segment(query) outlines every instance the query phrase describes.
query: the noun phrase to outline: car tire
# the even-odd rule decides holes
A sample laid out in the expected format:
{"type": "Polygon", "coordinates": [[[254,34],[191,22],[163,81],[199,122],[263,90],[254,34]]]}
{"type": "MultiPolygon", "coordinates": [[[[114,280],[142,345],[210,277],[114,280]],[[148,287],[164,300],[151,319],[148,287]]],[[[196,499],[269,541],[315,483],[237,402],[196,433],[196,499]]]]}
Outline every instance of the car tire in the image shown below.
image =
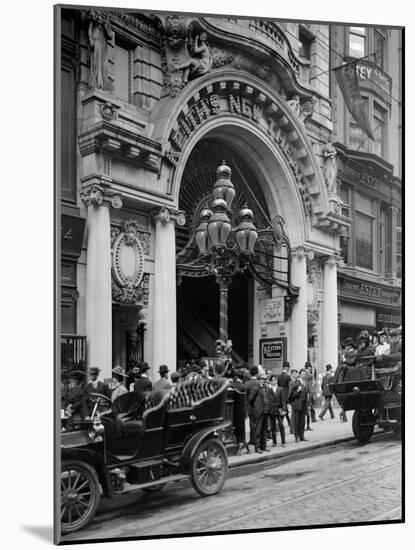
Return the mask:
{"type": "Polygon", "coordinates": [[[99,504],[101,495],[99,481],[95,469],[85,462],[75,460],[62,461],[61,474],[61,533],[68,533],[76,531],[85,527],[93,517],[99,504]]]}
{"type": "Polygon", "coordinates": [[[202,496],[210,496],[219,492],[225,483],[228,467],[228,462],[226,450],[223,444],[218,439],[210,438],[201,442],[198,446],[191,462],[191,482],[195,490],[202,496]]]}
{"type": "Polygon", "coordinates": [[[362,423],[368,422],[373,416],[371,411],[365,410],[355,410],[353,415],[352,422],[352,427],[353,433],[357,440],[361,443],[367,443],[370,439],[373,433],[374,429],[374,423],[370,425],[362,425],[362,423]]]}

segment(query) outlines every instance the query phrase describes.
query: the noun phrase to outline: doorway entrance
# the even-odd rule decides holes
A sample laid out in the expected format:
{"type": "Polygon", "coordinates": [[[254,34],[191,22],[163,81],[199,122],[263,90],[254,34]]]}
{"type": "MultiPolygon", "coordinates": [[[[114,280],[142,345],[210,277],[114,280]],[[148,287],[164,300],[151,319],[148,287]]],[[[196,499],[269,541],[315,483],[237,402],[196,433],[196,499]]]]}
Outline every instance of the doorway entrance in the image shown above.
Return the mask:
{"type": "MultiPolygon", "coordinates": [[[[234,226],[237,213],[246,203],[254,213],[254,225],[259,229],[269,227],[269,215],[267,205],[260,187],[252,171],[246,162],[228,145],[212,139],[204,139],[196,145],[189,158],[182,176],[178,207],[186,213],[186,226],[176,229],[176,259],[178,267],[177,310],[177,357],[179,366],[189,359],[214,356],[215,341],[219,336],[219,286],[214,277],[204,270],[199,258],[197,245],[194,237],[201,210],[212,201],[212,188],[216,178],[216,170],[224,159],[232,171],[231,179],[235,187],[235,195],[230,216],[234,226]]],[[[233,341],[234,360],[238,363],[247,363],[252,353],[254,296],[254,280],[249,270],[234,275],[229,287],[228,300],[228,326],[229,338],[233,341]]]]}

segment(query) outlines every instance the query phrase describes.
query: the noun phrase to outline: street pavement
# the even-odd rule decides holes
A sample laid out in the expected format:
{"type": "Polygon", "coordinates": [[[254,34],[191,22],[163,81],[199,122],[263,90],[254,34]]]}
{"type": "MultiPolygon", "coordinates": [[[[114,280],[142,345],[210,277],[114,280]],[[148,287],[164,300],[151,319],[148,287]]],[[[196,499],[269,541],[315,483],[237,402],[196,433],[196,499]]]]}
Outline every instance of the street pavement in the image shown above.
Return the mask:
{"type": "Polygon", "coordinates": [[[342,424],[338,418],[312,424],[313,431],[306,432],[307,442],[295,443],[292,435],[288,436],[286,449],[278,446],[260,455],[252,453],[229,459],[230,468],[225,486],[219,494],[206,498],[198,497],[188,480],[169,484],[160,492],[149,494],[141,492],[120,497],[116,509],[113,503],[102,505],[98,514],[84,530],[63,537],[63,541],[94,540],[129,537],[149,537],[157,535],[176,535],[192,533],[227,532],[256,529],[393,520],[401,520],[401,441],[399,435],[379,430],[368,444],[362,445],[352,438],[351,421],[342,424]]]}

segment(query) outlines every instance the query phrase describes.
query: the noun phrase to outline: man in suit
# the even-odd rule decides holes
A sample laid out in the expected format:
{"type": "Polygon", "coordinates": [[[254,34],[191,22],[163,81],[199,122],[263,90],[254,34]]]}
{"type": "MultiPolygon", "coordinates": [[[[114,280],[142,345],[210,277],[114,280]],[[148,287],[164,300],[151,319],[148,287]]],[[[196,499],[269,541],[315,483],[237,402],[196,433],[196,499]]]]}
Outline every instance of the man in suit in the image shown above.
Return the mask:
{"type": "Polygon", "coordinates": [[[260,377],[258,386],[252,399],[252,413],[255,420],[255,434],[254,438],[255,444],[255,450],[257,453],[268,452],[266,447],[268,424],[268,420],[271,400],[272,398],[271,391],[267,383],[267,377],[265,371],[260,377]]]}
{"type": "Polygon", "coordinates": [[[323,396],[325,400],[324,406],[319,416],[320,420],[324,420],[324,416],[328,409],[332,419],[335,417],[332,406],[332,401],[333,395],[329,385],[333,380],[332,365],[328,364],[326,367],[326,373],[323,378],[321,386],[323,396]]]}
{"type": "Polygon", "coordinates": [[[270,428],[271,428],[272,445],[273,447],[277,446],[277,433],[276,424],[278,421],[278,426],[281,438],[282,447],[286,447],[285,434],[285,430],[283,420],[287,413],[286,410],[286,403],[283,398],[283,389],[277,386],[277,375],[271,375],[269,380],[270,384],[270,399],[271,399],[269,411],[270,428]]]}
{"type": "Polygon", "coordinates": [[[134,384],[134,392],[144,392],[152,390],[152,384],[147,375],[147,373],[150,368],[147,362],[142,362],[140,365],[140,376],[134,384]]]}
{"type": "Polygon", "coordinates": [[[233,418],[233,425],[238,446],[237,453],[238,457],[242,452],[244,446],[249,454],[249,448],[246,442],[245,425],[245,421],[247,414],[247,404],[246,399],[247,389],[242,379],[243,375],[242,369],[235,369],[234,376],[232,383],[232,385],[235,391],[234,395],[233,418]]]}
{"type": "Polygon", "coordinates": [[[71,418],[69,423],[73,422],[76,423],[76,421],[87,416],[88,412],[86,405],[84,382],[85,376],[85,372],[78,370],[74,370],[69,373],[68,382],[68,391],[66,394],[62,405],[65,410],[66,415],[71,418]]]}
{"type": "Polygon", "coordinates": [[[100,370],[98,367],[91,367],[89,370],[89,381],[85,388],[86,403],[88,410],[89,414],[91,414],[94,407],[94,403],[90,400],[88,398],[91,393],[97,393],[105,396],[106,397],[111,398],[111,390],[108,384],[98,379],[99,374],[100,370]]]}
{"type": "MultiPolygon", "coordinates": [[[[290,363],[284,360],[282,369],[283,367],[282,373],[278,376],[277,383],[278,387],[282,389],[282,398],[287,405],[289,389],[289,385],[291,380],[291,377],[289,373],[290,367],[290,363]]],[[[287,420],[289,427],[291,422],[288,407],[286,407],[287,414],[286,415],[287,420]]]]}
{"type": "Polygon", "coordinates": [[[168,376],[169,370],[167,365],[161,365],[159,368],[160,379],[154,383],[154,390],[170,390],[172,387],[168,380],[168,376]]]}
{"type": "Polygon", "coordinates": [[[307,408],[308,395],[306,383],[305,369],[300,370],[300,376],[295,380],[291,386],[288,399],[292,406],[293,426],[295,442],[306,441],[304,437],[305,419],[307,408]]]}
{"type": "Polygon", "coordinates": [[[257,378],[258,374],[258,367],[253,365],[250,369],[250,374],[251,378],[246,382],[247,400],[247,404],[248,406],[247,410],[249,419],[250,429],[250,435],[249,444],[255,445],[255,425],[256,421],[254,417],[253,410],[253,406],[257,391],[259,387],[259,382],[257,378]]]}

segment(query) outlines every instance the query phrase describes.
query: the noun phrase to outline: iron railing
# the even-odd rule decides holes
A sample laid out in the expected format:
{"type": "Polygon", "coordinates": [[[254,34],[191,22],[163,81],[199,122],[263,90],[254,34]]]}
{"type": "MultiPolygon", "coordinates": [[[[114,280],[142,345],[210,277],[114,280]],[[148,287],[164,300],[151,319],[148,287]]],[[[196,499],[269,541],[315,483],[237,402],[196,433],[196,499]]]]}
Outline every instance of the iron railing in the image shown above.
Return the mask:
{"type": "Polygon", "coordinates": [[[84,370],[86,369],[86,336],[62,334],[61,337],[61,372],[62,378],[66,378],[70,371],[75,369],[84,370]]]}

